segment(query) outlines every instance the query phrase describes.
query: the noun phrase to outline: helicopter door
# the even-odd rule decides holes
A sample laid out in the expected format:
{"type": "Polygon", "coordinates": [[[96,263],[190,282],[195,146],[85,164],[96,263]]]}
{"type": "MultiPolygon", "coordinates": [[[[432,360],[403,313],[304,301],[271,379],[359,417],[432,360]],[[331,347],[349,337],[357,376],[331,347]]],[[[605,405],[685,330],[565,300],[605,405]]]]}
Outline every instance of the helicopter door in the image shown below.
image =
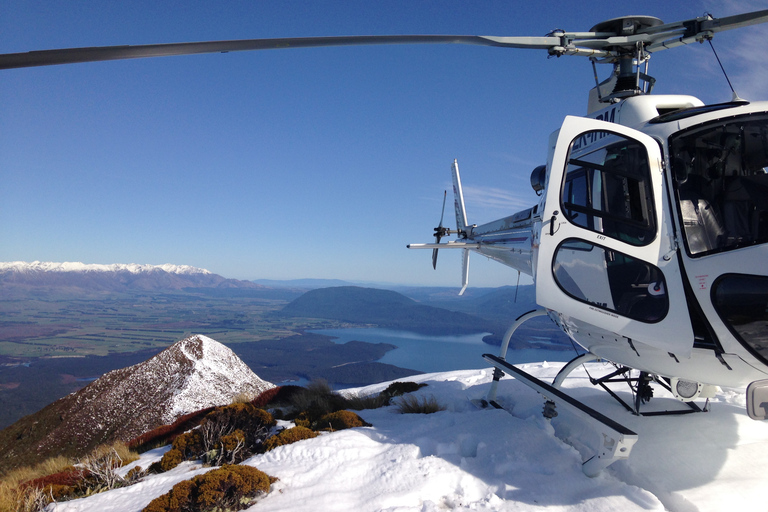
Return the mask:
{"type": "Polygon", "coordinates": [[[536,299],[538,304],[564,315],[683,357],[689,357],[693,344],[693,336],[679,268],[669,227],[669,203],[664,198],[661,152],[657,141],[640,132],[614,123],[568,116],[560,129],[550,166],[538,253],[536,279],[536,299]]]}

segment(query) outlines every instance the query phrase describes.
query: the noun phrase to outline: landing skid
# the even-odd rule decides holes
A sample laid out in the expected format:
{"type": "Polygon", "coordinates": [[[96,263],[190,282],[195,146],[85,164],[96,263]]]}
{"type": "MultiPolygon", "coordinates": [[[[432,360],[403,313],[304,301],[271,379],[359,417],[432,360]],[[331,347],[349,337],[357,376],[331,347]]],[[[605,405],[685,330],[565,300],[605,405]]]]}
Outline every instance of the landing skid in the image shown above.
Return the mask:
{"type": "Polygon", "coordinates": [[[548,314],[547,309],[538,309],[524,314],[517,318],[504,335],[498,357],[490,354],[483,355],[495,368],[491,387],[485,399],[478,404],[484,407],[490,406],[503,409],[496,399],[499,382],[505,371],[514,374],[516,379],[532,388],[543,396],[546,400],[543,413],[546,418],[550,419],[557,416],[556,406],[560,405],[593,426],[601,434],[602,444],[595,453],[582,464],[582,470],[588,476],[593,477],[598,475],[600,471],[614,462],[629,457],[632,447],[638,441],[638,435],[634,432],[591,408],[558,389],[564,378],[579,365],[597,358],[592,354],[585,354],[576,358],[567,364],[556,377],[554,386],[542,381],[507,362],[506,355],[512,335],[527,320],[548,314]]]}
{"type": "MultiPolygon", "coordinates": [[[[551,418],[557,415],[556,406],[562,407],[595,427],[601,433],[602,443],[596,453],[582,464],[582,470],[588,476],[593,477],[598,475],[600,471],[615,461],[628,458],[632,448],[638,439],[638,435],[634,432],[547,383],[514,366],[501,358],[490,354],[484,354],[483,358],[492,364],[499,372],[508,372],[514,375],[516,379],[532,388],[547,399],[544,409],[545,416],[551,418]]],[[[501,407],[495,402],[495,393],[492,399],[486,401],[494,407],[501,407]]]]}

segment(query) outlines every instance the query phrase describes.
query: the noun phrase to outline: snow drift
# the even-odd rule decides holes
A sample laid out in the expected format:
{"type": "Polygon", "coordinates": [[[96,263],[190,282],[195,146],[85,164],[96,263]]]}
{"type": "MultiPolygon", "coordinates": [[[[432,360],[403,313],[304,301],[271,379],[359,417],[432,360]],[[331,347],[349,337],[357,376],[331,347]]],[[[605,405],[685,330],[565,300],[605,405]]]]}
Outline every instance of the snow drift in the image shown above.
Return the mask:
{"type": "MultiPolygon", "coordinates": [[[[359,413],[374,426],[331,433],[253,457],[244,462],[280,479],[270,493],[249,509],[255,511],[398,511],[477,510],[509,511],[530,510],[564,511],[669,510],[674,512],[764,509],[764,487],[768,466],[768,424],[755,422],[746,417],[743,393],[726,389],[715,398],[711,412],[672,417],[635,417],[589,383],[584,368],[579,368],[565,383],[569,392],[639,433],[640,437],[629,460],[617,462],[595,478],[586,478],[581,469],[583,456],[573,445],[560,440],[579,433],[579,426],[564,410],[551,424],[541,417],[542,397],[508,376],[501,381],[499,395],[513,411],[476,409],[468,400],[485,396],[492,376],[492,370],[471,370],[415,376],[409,380],[429,383],[416,393],[435,396],[448,409],[431,415],[400,415],[391,407],[359,413]]],[[[169,472],[148,477],[136,485],[87,498],[49,506],[49,511],[137,511],[180,481],[211,469],[187,462],[169,472]]],[[[524,365],[529,372],[550,382],[562,363],[524,365]]],[[[667,408],[681,405],[659,389],[653,402],[667,408]]],[[[146,453],[135,464],[145,467],[162,456],[164,448],[146,453]]],[[[593,376],[606,373],[614,367],[594,363],[586,366],[593,376]]],[[[382,391],[388,383],[345,391],[364,394],[382,391]]]]}

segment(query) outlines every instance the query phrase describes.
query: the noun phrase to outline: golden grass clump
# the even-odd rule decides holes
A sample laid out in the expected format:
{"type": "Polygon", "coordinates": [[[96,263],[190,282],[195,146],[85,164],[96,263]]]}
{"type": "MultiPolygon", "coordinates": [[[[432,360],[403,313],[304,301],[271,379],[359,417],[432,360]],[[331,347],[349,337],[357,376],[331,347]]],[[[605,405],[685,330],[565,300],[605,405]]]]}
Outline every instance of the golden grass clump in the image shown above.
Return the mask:
{"type": "Polygon", "coordinates": [[[416,397],[412,395],[404,395],[397,400],[396,405],[398,411],[403,414],[429,414],[445,410],[445,406],[439,404],[436,398],[432,395],[428,396],[416,397]]]}
{"type": "MultiPolygon", "coordinates": [[[[53,499],[72,498],[89,486],[87,479],[92,476],[88,471],[73,466],[74,461],[64,456],[56,456],[48,459],[32,467],[23,467],[15,469],[3,475],[0,481],[0,512],[29,512],[38,510],[53,499]]],[[[139,459],[138,454],[130,450],[124,442],[117,442],[110,445],[103,445],[96,448],[84,460],[99,460],[116,453],[121,466],[139,459]]]]}

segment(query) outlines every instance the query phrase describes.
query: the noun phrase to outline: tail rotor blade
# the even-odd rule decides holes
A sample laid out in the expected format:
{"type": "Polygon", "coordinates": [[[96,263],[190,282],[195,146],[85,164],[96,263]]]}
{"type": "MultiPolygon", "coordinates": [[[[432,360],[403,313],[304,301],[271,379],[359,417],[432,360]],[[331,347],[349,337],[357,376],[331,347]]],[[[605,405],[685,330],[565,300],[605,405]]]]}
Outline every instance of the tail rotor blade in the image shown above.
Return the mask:
{"type": "MultiPolygon", "coordinates": [[[[435,233],[434,235],[437,243],[439,244],[444,232],[443,224],[445,208],[447,193],[447,189],[444,193],[444,197],[442,207],[442,211],[440,221],[438,227],[434,228],[435,233]]],[[[438,249],[434,247],[432,255],[432,259],[433,269],[436,269],[437,258],[438,254],[438,249]]]]}
{"type": "Polygon", "coordinates": [[[445,190],[444,193],[444,197],[442,206],[441,219],[440,217],[439,227],[442,228],[444,216],[445,207],[447,195],[447,190],[445,190]]]}

